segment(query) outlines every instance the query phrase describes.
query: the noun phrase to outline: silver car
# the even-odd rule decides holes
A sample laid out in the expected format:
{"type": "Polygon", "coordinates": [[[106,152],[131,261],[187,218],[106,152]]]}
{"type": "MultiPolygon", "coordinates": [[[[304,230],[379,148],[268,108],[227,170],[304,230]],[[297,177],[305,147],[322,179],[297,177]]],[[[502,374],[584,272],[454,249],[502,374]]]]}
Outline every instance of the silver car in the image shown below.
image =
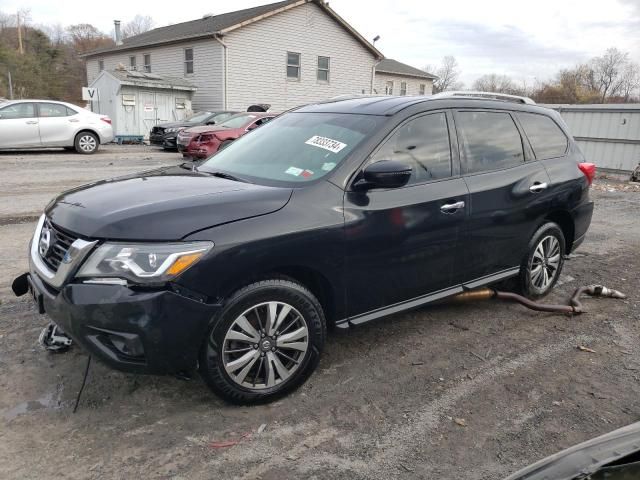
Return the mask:
{"type": "Polygon", "coordinates": [[[0,149],[15,149],[61,147],[84,154],[93,154],[101,144],[112,141],[114,136],[110,117],[93,113],[82,108],[68,103],[48,100],[17,100],[0,103],[0,149]]]}

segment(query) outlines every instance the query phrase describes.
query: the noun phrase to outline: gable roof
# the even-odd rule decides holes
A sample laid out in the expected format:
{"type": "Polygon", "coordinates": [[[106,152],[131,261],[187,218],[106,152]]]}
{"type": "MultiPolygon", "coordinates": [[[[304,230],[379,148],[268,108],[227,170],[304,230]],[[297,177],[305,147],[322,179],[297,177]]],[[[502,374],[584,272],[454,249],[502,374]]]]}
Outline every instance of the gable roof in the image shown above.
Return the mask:
{"type": "Polygon", "coordinates": [[[268,17],[307,3],[314,3],[324,10],[330,17],[344,28],[377,58],[384,58],[380,52],[345,21],[322,0],[286,0],[269,4],[213,16],[206,16],[200,19],[180,23],[150,30],[141,34],[123,39],[123,44],[87,52],[81,56],[86,57],[138,48],[214,36],[221,36],[236,29],[268,17]]]}
{"type": "Polygon", "coordinates": [[[376,67],[376,73],[384,73],[405,76],[429,79],[437,79],[438,77],[427,72],[392,59],[384,58],[386,59],[381,60],[376,67]]]}

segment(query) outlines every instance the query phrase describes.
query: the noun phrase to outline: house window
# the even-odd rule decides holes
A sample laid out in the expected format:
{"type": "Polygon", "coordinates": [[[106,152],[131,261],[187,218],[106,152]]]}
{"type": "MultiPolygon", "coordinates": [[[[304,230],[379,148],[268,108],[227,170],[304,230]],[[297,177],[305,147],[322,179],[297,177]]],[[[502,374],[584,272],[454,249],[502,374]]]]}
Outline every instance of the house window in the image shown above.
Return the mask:
{"type": "Polygon", "coordinates": [[[194,72],[194,61],[193,48],[186,48],[184,51],[185,74],[193,74],[194,72]]]}
{"type": "Polygon", "coordinates": [[[386,83],[385,90],[385,94],[388,95],[393,95],[393,91],[394,83],[393,81],[387,81],[386,83]]]}
{"type": "Polygon", "coordinates": [[[317,80],[323,82],[329,82],[330,61],[330,57],[326,57],[318,56],[317,75],[317,80]]]}
{"type": "Polygon", "coordinates": [[[420,84],[419,90],[419,94],[421,95],[425,95],[426,93],[426,84],[420,84]]]}
{"type": "Polygon", "coordinates": [[[130,66],[130,70],[136,70],[136,56],[130,56],[129,59],[130,66]]]}
{"type": "Polygon", "coordinates": [[[300,80],[301,62],[301,54],[297,53],[287,52],[287,78],[293,80],[300,80]]]}
{"type": "Polygon", "coordinates": [[[143,63],[144,63],[143,67],[143,71],[146,72],[150,73],[151,71],[151,55],[149,54],[144,54],[143,57],[143,63]]]}
{"type": "Polygon", "coordinates": [[[104,69],[104,62],[103,60],[99,60],[98,63],[98,67],[99,71],[103,71],[104,69]]]}
{"type": "Polygon", "coordinates": [[[407,95],[407,83],[405,82],[401,82],[400,91],[400,95],[404,96],[407,95]]]}

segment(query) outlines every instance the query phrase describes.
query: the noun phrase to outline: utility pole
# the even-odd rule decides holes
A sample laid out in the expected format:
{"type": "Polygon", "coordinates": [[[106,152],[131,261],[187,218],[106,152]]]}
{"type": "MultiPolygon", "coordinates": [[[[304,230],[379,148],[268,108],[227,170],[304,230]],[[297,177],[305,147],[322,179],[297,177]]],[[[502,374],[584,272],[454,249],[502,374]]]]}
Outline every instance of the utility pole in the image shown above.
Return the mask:
{"type": "Polygon", "coordinates": [[[11,73],[10,71],[7,72],[8,76],[8,89],[9,99],[12,100],[13,100],[13,89],[11,73]]]}
{"type": "Polygon", "coordinates": [[[20,20],[20,13],[18,10],[17,15],[17,23],[18,39],[19,53],[21,56],[24,52],[23,47],[22,36],[22,32],[20,20]]]}

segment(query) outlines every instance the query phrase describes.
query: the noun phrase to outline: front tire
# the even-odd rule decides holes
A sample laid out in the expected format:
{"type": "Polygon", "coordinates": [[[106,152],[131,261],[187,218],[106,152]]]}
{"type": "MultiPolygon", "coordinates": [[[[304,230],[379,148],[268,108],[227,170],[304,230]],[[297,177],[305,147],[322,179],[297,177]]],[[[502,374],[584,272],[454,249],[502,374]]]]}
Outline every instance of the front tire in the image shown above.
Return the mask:
{"type": "Polygon", "coordinates": [[[95,153],[98,149],[99,145],[99,140],[97,136],[93,133],[89,132],[81,132],[76,135],[75,141],[74,143],[76,152],[83,154],[91,154],[95,153]]]}
{"type": "Polygon", "coordinates": [[[273,279],[254,283],[241,289],[231,296],[208,331],[200,356],[199,369],[204,380],[215,393],[231,403],[242,404],[262,403],[273,400],[299,387],[317,367],[326,337],[326,323],[321,306],[313,294],[300,284],[287,280],[273,279]]]}
{"type": "Polygon", "coordinates": [[[566,244],[562,229],[555,222],[549,222],[542,225],[534,234],[529,242],[528,253],[521,265],[518,279],[520,290],[525,297],[536,300],[545,296],[552,290],[559,278],[563,266],[566,244]]]}

